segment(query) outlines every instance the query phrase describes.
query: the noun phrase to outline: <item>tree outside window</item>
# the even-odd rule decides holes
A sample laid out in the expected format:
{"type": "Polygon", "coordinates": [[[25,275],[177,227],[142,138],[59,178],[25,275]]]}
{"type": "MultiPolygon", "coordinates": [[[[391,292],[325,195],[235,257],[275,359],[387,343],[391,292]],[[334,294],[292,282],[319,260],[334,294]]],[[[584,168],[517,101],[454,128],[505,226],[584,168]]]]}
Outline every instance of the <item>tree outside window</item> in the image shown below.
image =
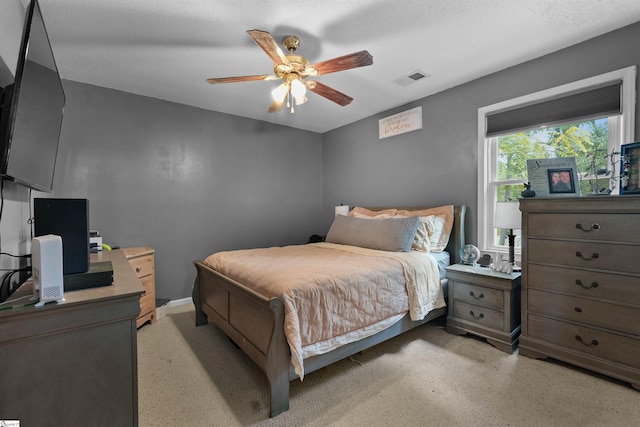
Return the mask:
{"type": "MultiPolygon", "coordinates": [[[[610,179],[617,173],[612,168],[609,146],[609,117],[528,130],[502,136],[495,137],[496,157],[496,174],[493,182],[495,189],[497,202],[513,201],[518,199],[523,188],[523,184],[527,182],[527,159],[535,159],[565,157],[575,157],[580,183],[581,195],[606,191],[615,180],[610,179]]],[[[507,246],[506,230],[495,229],[494,242],[497,246],[507,246]]],[[[520,239],[517,235],[515,245],[520,248],[520,239]]]]}

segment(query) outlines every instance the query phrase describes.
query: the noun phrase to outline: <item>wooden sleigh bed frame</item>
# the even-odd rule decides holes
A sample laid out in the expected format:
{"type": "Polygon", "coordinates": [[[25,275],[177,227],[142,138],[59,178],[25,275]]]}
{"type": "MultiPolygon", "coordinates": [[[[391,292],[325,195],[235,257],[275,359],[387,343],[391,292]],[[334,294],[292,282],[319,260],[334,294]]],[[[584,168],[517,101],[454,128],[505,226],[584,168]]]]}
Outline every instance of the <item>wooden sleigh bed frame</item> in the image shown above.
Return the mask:
{"type": "MultiPolygon", "coordinates": [[[[196,326],[214,323],[266,373],[270,386],[271,397],[270,416],[273,417],[289,409],[289,381],[298,378],[291,363],[291,356],[284,330],[284,306],[281,297],[268,298],[208,267],[197,259],[194,263],[197,270],[192,296],[195,307],[196,326]]],[[[355,342],[347,344],[327,353],[304,359],[304,369],[307,374],[357,353],[446,314],[446,307],[431,311],[422,321],[412,321],[408,314],[395,324],[376,334],[355,342]]],[[[451,264],[459,262],[459,251],[465,244],[464,227],[466,208],[464,205],[454,207],[454,224],[446,250],[450,254],[451,264]]],[[[405,208],[412,210],[425,209],[418,207],[405,208]]],[[[381,210],[384,208],[367,208],[373,210],[381,210]]],[[[446,285],[446,278],[441,281],[446,285]]]]}

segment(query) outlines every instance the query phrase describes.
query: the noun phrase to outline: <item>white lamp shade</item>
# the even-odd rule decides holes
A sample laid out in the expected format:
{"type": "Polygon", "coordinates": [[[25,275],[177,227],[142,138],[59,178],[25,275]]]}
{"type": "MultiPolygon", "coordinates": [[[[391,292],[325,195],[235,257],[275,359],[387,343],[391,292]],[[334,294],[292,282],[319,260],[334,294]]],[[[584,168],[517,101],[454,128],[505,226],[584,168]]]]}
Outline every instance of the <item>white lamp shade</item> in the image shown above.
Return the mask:
{"type": "Polygon", "coordinates": [[[496,204],[494,226],[495,228],[510,229],[521,229],[521,213],[519,209],[519,202],[498,202],[496,204]]]}

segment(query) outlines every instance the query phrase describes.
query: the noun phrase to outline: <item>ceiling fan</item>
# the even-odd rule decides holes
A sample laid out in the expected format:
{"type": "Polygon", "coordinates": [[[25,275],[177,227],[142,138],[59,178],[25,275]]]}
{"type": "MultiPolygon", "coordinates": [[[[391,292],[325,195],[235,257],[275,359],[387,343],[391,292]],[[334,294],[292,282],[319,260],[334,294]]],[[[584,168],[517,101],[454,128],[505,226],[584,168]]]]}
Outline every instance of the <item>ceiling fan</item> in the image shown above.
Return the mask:
{"type": "Polygon", "coordinates": [[[295,105],[300,105],[307,101],[306,94],[307,89],[321,96],[342,106],[350,104],[353,98],[315,80],[307,80],[307,78],[369,65],[373,63],[372,56],[365,50],[313,64],[302,56],[294,54],[300,43],[299,37],[293,36],[284,37],[283,44],[289,53],[288,56],[280,49],[269,32],[254,29],[246,32],[258,44],[274,63],[274,74],[214,78],[210,78],[205,81],[212,84],[264,80],[285,80],[282,84],[272,91],[272,102],[269,108],[269,112],[279,112],[285,103],[293,114],[295,105]]]}

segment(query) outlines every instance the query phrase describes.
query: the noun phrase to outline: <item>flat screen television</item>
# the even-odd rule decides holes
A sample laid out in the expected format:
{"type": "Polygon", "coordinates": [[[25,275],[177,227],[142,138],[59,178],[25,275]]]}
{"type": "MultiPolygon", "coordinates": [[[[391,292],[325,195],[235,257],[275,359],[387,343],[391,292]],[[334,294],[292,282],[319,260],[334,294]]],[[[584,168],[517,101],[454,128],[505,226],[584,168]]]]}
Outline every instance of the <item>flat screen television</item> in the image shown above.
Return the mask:
{"type": "Polygon", "coordinates": [[[54,174],[64,107],[66,99],[39,5],[37,0],[32,0],[26,12],[25,21],[14,82],[3,89],[2,114],[0,121],[0,174],[3,178],[14,181],[33,189],[46,192],[52,192],[54,174]]]}

